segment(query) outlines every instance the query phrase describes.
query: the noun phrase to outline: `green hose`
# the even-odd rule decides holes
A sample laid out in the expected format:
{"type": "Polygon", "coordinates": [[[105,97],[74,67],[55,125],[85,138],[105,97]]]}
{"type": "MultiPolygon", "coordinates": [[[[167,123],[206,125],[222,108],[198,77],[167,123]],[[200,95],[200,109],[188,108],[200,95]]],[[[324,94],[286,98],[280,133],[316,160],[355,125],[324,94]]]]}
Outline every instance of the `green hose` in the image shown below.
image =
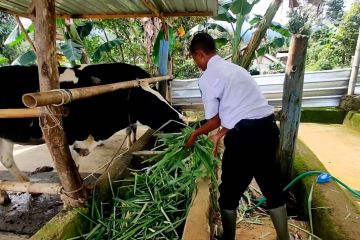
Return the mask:
{"type": "MultiPolygon", "coordinates": [[[[319,175],[325,172],[317,171],[307,171],[309,172],[305,172],[299,175],[288,184],[283,190],[284,191],[288,190],[294,183],[306,176],[311,175],[319,175]]],[[[337,178],[333,176],[331,176],[331,179],[333,179],[338,183],[344,187],[349,191],[355,196],[360,198],[360,192],[358,192],[353,189],[341,181],[337,178]]],[[[258,203],[253,207],[249,209],[245,210],[247,211],[250,211],[257,208],[267,200],[265,199],[267,198],[264,197],[260,198],[258,203]]]]}

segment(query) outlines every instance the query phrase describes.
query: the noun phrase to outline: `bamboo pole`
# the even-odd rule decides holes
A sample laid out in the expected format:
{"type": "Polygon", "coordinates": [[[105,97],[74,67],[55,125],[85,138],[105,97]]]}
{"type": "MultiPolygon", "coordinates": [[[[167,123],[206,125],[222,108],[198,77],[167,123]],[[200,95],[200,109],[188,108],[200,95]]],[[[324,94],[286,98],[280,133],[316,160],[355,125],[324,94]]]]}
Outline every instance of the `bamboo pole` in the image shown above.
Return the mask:
{"type": "Polygon", "coordinates": [[[61,193],[62,186],[58,183],[40,183],[28,182],[24,182],[6,181],[0,180],[0,189],[6,191],[22,192],[35,193],[44,193],[49,194],[56,195],[61,193]]]}
{"type": "Polygon", "coordinates": [[[360,62],[360,26],[359,28],[359,34],[358,36],[356,48],[354,58],[352,62],[352,67],[350,79],[348,89],[347,95],[353,95],[354,93],[358,75],[359,68],[360,62]]]}
{"type": "Polygon", "coordinates": [[[19,17],[19,16],[16,15],[15,17],[17,22],[18,23],[26,38],[32,48],[35,53],[36,51],[34,44],[32,40],[29,36],[27,31],[24,27],[19,17]]]}
{"type": "MultiPolygon", "coordinates": [[[[59,175],[60,181],[63,187],[63,193],[62,198],[65,207],[79,207],[83,206],[87,198],[87,190],[84,188],[82,180],[75,163],[71,156],[69,147],[62,129],[61,107],[50,106],[42,109],[49,112],[51,114],[45,114],[40,117],[41,126],[43,135],[53,159],[56,168],[59,175]]],[[[56,31],[55,0],[33,0],[35,8],[33,13],[35,16],[35,24],[36,36],[35,40],[39,74],[40,86],[40,91],[49,91],[60,87],[59,80],[59,76],[56,56],[56,31]]]]}
{"type": "Polygon", "coordinates": [[[308,37],[300,34],[296,34],[292,36],[289,51],[289,55],[286,68],[284,87],[283,91],[282,110],[280,122],[280,144],[279,151],[280,149],[279,157],[281,168],[283,181],[288,180],[290,171],[292,167],[295,145],[295,143],[297,136],[300,119],[303,87],[306,53],[308,41],[308,37]]]}
{"type": "Polygon", "coordinates": [[[26,108],[22,109],[0,109],[0,119],[5,118],[36,118],[40,116],[41,116],[41,110],[37,108],[31,109],[26,108]]]}
{"type": "Polygon", "coordinates": [[[60,105],[68,103],[74,100],[81,99],[103,94],[108,92],[112,92],[120,89],[124,89],[136,87],[140,86],[143,82],[152,83],[172,79],[173,77],[171,74],[166,76],[148,78],[116,83],[89,87],[69,89],[59,89],[48,91],[24,94],[23,97],[23,102],[27,107],[31,108],[53,104],[60,105]]]}

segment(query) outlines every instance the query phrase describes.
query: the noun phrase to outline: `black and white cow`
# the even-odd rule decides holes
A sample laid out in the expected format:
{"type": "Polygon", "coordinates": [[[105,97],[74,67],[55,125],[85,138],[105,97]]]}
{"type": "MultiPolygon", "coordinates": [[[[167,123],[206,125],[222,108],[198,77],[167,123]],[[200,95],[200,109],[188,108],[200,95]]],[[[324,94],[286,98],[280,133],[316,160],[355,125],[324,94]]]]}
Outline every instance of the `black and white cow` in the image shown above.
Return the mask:
{"type": "MultiPolygon", "coordinates": [[[[63,118],[63,126],[66,138],[69,145],[85,140],[90,136],[96,141],[105,140],[118,131],[138,122],[156,130],[171,119],[183,123],[182,117],[159,93],[146,85],[137,88],[125,89],[85,99],[75,101],[66,105],[68,115],[63,118]]],[[[90,65],[76,68],[67,68],[59,67],[60,88],[67,89],[99,85],[150,77],[148,73],[139,67],[122,63],[90,65]]],[[[0,119],[0,159],[3,165],[19,180],[28,181],[28,177],[18,169],[13,158],[13,143],[24,144],[39,144],[44,143],[38,117],[26,119],[0,119]]],[[[0,109],[13,108],[23,108],[22,95],[26,93],[39,91],[38,71],[37,66],[9,66],[0,68],[0,109]]],[[[181,126],[173,121],[162,130],[168,132],[179,131],[181,126]]]]}

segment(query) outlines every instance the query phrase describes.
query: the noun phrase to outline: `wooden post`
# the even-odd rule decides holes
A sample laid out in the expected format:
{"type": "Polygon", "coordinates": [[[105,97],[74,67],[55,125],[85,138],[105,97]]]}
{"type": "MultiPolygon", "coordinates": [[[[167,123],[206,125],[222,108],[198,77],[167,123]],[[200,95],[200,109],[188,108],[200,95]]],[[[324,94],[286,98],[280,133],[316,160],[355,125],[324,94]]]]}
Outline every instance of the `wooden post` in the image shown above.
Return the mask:
{"type": "Polygon", "coordinates": [[[294,34],[291,40],[285,75],[285,79],[283,91],[282,110],[280,122],[280,139],[279,156],[283,179],[288,179],[292,166],[296,139],[300,120],[302,97],[304,74],[305,60],[308,41],[308,37],[300,34],[294,34]]]}
{"type": "Polygon", "coordinates": [[[352,67],[350,79],[348,89],[348,95],[353,95],[355,90],[359,68],[360,62],[360,26],[359,29],[359,34],[358,36],[356,48],[354,58],[352,62],[352,67]]]}
{"type": "MultiPolygon", "coordinates": [[[[61,111],[59,107],[50,106],[43,107],[43,111],[48,111],[49,114],[41,115],[40,120],[43,134],[55,164],[61,183],[64,188],[64,195],[62,196],[65,206],[77,207],[83,205],[87,197],[87,191],[83,186],[82,181],[72,157],[62,129],[62,124],[61,111]]],[[[55,0],[34,0],[34,6],[36,38],[35,40],[40,82],[40,91],[48,91],[60,87],[59,80],[58,65],[57,67],[55,40],[56,36],[55,11],[55,0]]]]}

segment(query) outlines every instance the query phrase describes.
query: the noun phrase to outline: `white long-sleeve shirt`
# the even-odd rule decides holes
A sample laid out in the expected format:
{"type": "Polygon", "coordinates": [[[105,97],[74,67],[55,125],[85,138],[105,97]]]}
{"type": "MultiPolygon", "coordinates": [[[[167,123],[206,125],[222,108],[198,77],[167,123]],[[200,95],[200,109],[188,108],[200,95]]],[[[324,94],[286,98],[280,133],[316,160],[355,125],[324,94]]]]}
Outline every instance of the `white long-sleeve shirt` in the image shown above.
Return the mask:
{"type": "Polygon", "coordinates": [[[210,119],[218,113],[221,120],[221,125],[226,128],[231,129],[235,126],[236,123],[243,119],[259,119],[268,116],[274,112],[273,107],[269,105],[266,99],[260,90],[256,82],[246,70],[239,66],[226,61],[216,54],[208,61],[207,68],[199,79],[199,85],[203,101],[206,119],[210,119]]]}

